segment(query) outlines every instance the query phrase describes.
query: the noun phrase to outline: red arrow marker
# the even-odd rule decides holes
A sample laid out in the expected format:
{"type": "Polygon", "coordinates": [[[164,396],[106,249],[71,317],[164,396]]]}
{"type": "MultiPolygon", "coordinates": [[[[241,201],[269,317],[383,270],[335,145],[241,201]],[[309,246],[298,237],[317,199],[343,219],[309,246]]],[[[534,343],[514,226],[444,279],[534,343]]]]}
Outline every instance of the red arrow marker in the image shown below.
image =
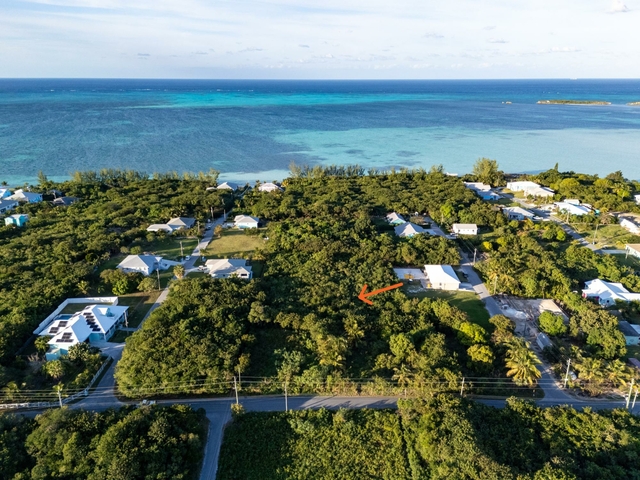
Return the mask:
{"type": "Polygon", "coordinates": [[[364,285],[358,297],[362,301],[370,305],[374,305],[372,301],[368,299],[368,297],[403,286],[403,283],[400,283],[372,291],[368,293],[365,293],[369,285],[364,285]]]}

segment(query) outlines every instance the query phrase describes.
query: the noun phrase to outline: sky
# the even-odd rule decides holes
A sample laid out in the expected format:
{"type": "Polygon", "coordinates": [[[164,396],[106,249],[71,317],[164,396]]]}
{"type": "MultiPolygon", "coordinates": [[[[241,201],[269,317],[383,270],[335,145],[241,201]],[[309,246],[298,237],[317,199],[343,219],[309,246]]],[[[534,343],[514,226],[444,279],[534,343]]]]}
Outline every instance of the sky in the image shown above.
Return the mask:
{"type": "Polygon", "coordinates": [[[159,78],[396,79],[515,78],[640,78],[640,0],[267,0],[0,0],[0,77],[159,78]]]}

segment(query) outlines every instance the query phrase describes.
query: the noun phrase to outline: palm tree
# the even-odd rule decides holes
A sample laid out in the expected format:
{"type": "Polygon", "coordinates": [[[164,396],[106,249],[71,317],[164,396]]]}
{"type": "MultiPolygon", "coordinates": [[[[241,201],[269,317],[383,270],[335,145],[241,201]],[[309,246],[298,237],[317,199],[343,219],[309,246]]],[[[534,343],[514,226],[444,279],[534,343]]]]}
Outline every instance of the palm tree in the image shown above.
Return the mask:
{"type": "Polygon", "coordinates": [[[511,345],[507,351],[506,356],[506,366],[509,370],[507,372],[507,377],[513,377],[514,382],[519,385],[534,385],[541,376],[541,373],[536,366],[542,363],[530,349],[527,342],[521,341],[511,345]]]}
{"type": "Polygon", "coordinates": [[[399,386],[404,388],[404,396],[406,397],[407,393],[406,386],[409,384],[412,374],[409,368],[405,364],[401,364],[400,368],[394,368],[395,373],[392,378],[392,380],[396,380],[399,386]]]}
{"type": "Polygon", "coordinates": [[[177,279],[180,279],[184,278],[185,274],[185,270],[184,266],[180,265],[176,265],[173,269],[173,272],[177,279]]]}
{"type": "Polygon", "coordinates": [[[617,359],[607,364],[605,371],[606,379],[614,386],[618,387],[625,386],[630,379],[632,375],[627,366],[623,362],[617,359]]]}

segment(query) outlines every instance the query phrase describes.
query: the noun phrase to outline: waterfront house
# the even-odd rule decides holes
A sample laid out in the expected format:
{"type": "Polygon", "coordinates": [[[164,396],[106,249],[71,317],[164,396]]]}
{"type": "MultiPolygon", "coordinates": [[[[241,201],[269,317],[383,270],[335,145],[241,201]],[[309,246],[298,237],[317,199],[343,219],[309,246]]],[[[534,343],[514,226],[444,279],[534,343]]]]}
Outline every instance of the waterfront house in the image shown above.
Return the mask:
{"type": "Polygon", "coordinates": [[[14,208],[15,208],[19,205],[18,201],[14,200],[10,200],[7,198],[0,200],[0,214],[5,214],[14,208]]]}
{"type": "Polygon", "coordinates": [[[599,279],[595,279],[590,281],[585,282],[585,287],[582,291],[582,295],[584,298],[593,299],[603,306],[608,306],[615,305],[616,301],[628,302],[635,301],[640,301],[640,293],[634,293],[630,292],[620,283],[610,282],[599,279]]]}
{"type": "Polygon", "coordinates": [[[478,228],[476,224],[452,224],[452,232],[458,235],[478,235],[478,228]]]}
{"type": "Polygon", "coordinates": [[[406,223],[406,220],[399,214],[395,212],[391,212],[393,213],[389,213],[386,217],[387,222],[392,225],[400,225],[406,223]]]}
{"type": "Polygon", "coordinates": [[[266,192],[281,191],[282,189],[280,186],[274,183],[270,182],[262,184],[260,184],[258,188],[259,191],[266,192]]]}
{"type": "Polygon", "coordinates": [[[234,217],[234,226],[241,229],[249,229],[258,228],[260,220],[258,218],[246,215],[239,215],[234,217]]]}
{"type": "Polygon", "coordinates": [[[527,196],[548,198],[553,196],[556,192],[546,187],[543,187],[538,184],[534,182],[528,181],[516,181],[514,182],[508,182],[506,188],[511,191],[516,192],[522,192],[527,196]]]}
{"type": "Polygon", "coordinates": [[[252,267],[247,265],[247,260],[243,259],[211,259],[206,261],[206,267],[212,278],[229,278],[234,277],[246,279],[252,279],[252,267]]]}
{"type": "Polygon", "coordinates": [[[410,222],[406,222],[395,227],[394,230],[396,235],[400,237],[413,237],[414,235],[427,233],[427,230],[417,225],[410,222]]]}
{"type": "Polygon", "coordinates": [[[27,203],[38,203],[42,201],[42,194],[26,191],[19,189],[14,192],[16,193],[6,198],[20,202],[27,203]]]}
{"type": "Polygon", "coordinates": [[[14,225],[17,227],[23,227],[29,219],[28,215],[24,214],[16,214],[5,217],[4,222],[5,220],[5,225],[14,225]]]}
{"type": "Polygon", "coordinates": [[[494,191],[493,191],[490,185],[485,184],[481,182],[464,182],[465,187],[471,190],[481,198],[484,200],[498,200],[501,196],[494,191]]]}
{"type": "Polygon", "coordinates": [[[230,190],[234,191],[238,189],[238,185],[234,183],[230,182],[224,182],[216,187],[219,190],[230,190]]]}
{"type": "Polygon", "coordinates": [[[425,265],[424,268],[426,279],[427,288],[443,290],[458,290],[461,283],[452,267],[449,265],[425,265]]]}

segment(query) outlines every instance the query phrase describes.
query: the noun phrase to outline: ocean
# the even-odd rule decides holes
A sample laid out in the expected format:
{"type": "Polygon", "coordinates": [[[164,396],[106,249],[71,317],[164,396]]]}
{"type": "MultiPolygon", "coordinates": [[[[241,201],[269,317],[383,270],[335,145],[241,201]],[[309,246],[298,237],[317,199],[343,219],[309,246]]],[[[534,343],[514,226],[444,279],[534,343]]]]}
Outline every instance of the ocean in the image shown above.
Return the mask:
{"type": "Polygon", "coordinates": [[[480,156],[495,159],[506,172],[535,172],[552,168],[557,162],[560,169],[603,175],[620,169],[627,178],[640,179],[640,108],[625,104],[640,101],[640,80],[515,80],[493,81],[336,81],[154,80],[0,79],[0,180],[15,185],[34,181],[40,169],[52,179],[65,179],[72,171],[107,168],[129,168],[147,172],[220,170],[222,179],[244,182],[280,180],[287,175],[290,162],[309,165],[352,164],[383,169],[394,167],[425,168],[441,163],[449,173],[467,174],[480,156]],[[537,105],[540,99],[602,100],[612,102],[610,106],[537,105]]]}

